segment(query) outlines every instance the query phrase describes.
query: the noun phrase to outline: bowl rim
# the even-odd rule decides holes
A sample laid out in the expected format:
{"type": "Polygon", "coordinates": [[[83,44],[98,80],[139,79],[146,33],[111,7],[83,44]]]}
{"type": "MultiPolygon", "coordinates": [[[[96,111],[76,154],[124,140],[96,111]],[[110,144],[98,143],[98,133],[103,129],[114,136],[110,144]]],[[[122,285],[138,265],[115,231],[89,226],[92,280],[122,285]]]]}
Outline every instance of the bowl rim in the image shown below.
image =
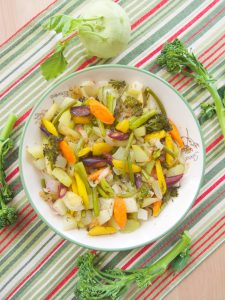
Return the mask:
{"type": "Polygon", "coordinates": [[[25,194],[33,208],[43,222],[47,224],[50,229],[57,233],[60,237],[73,243],[77,245],[88,249],[95,250],[111,252],[116,251],[125,251],[134,249],[145,246],[150,243],[160,239],[162,237],[169,233],[179,224],[190,209],[196,198],[202,185],[203,178],[205,169],[205,144],[201,128],[194,113],[191,108],[189,104],[181,94],[170,84],[162,78],[146,70],[138,68],[132,66],[116,64],[106,64],[104,65],[99,65],[86,68],[82,70],[71,73],[58,80],[48,88],[46,92],[41,96],[39,101],[34,106],[29,117],[24,126],[21,138],[19,150],[19,165],[20,175],[25,194]],[[190,204],[183,214],[182,214],[177,222],[173,226],[163,233],[152,239],[150,239],[143,243],[125,248],[121,248],[117,247],[109,249],[101,247],[92,247],[83,243],[78,242],[68,237],[61,232],[49,223],[47,219],[39,213],[39,211],[32,199],[32,197],[29,192],[25,183],[24,175],[22,165],[22,149],[24,149],[24,139],[26,131],[29,125],[32,118],[39,106],[50,93],[57,87],[68,79],[77,75],[91,70],[102,69],[106,69],[109,68],[122,68],[136,71],[144,73],[159,80],[175,92],[184,103],[188,109],[191,113],[200,133],[200,137],[202,145],[202,155],[203,163],[201,177],[198,188],[190,204]]]}

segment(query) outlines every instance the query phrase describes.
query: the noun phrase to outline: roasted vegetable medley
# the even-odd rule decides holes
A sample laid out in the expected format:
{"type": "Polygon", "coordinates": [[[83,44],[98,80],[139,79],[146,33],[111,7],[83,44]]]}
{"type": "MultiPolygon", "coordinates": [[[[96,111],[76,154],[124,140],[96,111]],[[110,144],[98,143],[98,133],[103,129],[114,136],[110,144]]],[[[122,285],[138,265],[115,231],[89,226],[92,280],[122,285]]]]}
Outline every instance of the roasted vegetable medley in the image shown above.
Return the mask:
{"type": "Polygon", "coordinates": [[[40,122],[40,133],[42,137],[42,143],[28,146],[27,150],[32,157],[33,164],[41,173],[41,188],[40,195],[52,208],[56,213],[62,216],[64,229],[86,228],[90,236],[114,234],[118,231],[129,232],[136,230],[142,222],[158,216],[162,209],[170,199],[177,196],[181,180],[185,170],[185,164],[182,156],[183,142],[176,125],[168,117],[165,109],[159,98],[149,87],[145,87],[139,82],[128,83],[124,81],[110,80],[102,82],[87,81],[73,88],[69,92],[70,97],[65,97],[60,103],[55,101],[45,113],[40,122]]]}

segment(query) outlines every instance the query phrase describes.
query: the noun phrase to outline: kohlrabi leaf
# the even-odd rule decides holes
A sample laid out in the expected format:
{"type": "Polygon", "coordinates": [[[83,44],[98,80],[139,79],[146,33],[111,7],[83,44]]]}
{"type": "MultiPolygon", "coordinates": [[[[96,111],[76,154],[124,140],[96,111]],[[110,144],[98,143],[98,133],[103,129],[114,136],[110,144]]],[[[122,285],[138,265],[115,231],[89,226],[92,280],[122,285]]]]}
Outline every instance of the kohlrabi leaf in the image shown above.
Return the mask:
{"type": "Polygon", "coordinates": [[[44,77],[46,80],[50,80],[56,77],[63,72],[66,68],[68,63],[65,57],[64,56],[63,51],[65,46],[61,45],[58,43],[56,47],[56,50],[54,54],[50,57],[43,63],[41,65],[41,72],[44,77]]]}
{"type": "Polygon", "coordinates": [[[77,30],[78,26],[82,21],[82,19],[75,19],[69,16],[65,15],[57,15],[52,17],[43,24],[44,29],[53,30],[57,33],[62,33],[64,37],[72,33],[76,30],[77,30]]]}
{"type": "Polygon", "coordinates": [[[187,264],[190,258],[190,250],[188,247],[186,250],[182,252],[171,262],[171,266],[174,272],[176,273],[183,269],[187,264]]]}

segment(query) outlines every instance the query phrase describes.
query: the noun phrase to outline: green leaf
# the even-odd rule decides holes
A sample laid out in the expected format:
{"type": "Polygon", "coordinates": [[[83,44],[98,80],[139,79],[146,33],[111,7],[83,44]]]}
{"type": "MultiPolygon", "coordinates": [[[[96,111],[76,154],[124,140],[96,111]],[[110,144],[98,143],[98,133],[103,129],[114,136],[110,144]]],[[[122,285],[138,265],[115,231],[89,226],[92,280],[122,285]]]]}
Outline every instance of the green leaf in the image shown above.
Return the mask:
{"type": "Polygon", "coordinates": [[[225,105],[225,85],[221,87],[218,89],[218,92],[222,100],[224,107],[225,105]]]}
{"type": "Polygon", "coordinates": [[[179,255],[171,262],[171,266],[174,272],[176,273],[183,269],[187,264],[190,259],[190,250],[188,247],[186,250],[180,253],[180,255],[179,255]]]}
{"type": "Polygon", "coordinates": [[[73,19],[72,17],[65,15],[56,15],[47,20],[43,25],[43,28],[50,30],[54,30],[57,33],[62,33],[64,37],[67,36],[72,33],[76,30],[78,29],[78,25],[82,22],[82,19],[73,19]]]}
{"type": "Polygon", "coordinates": [[[43,63],[41,65],[41,72],[44,77],[46,80],[50,80],[56,77],[63,72],[66,68],[68,64],[68,63],[66,59],[63,54],[64,47],[63,49],[63,46],[60,50],[56,49],[58,50],[49,58],[43,63]]]}
{"type": "Polygon", "coordinates": [[[199,121],[201,125],[202,124],[206,122],[208,120],[214,117],[216,114],[215,104],[213,102],[212,104],[208,103],[202,103],[201,106],[201,112],[199,117],[199,121]]]}

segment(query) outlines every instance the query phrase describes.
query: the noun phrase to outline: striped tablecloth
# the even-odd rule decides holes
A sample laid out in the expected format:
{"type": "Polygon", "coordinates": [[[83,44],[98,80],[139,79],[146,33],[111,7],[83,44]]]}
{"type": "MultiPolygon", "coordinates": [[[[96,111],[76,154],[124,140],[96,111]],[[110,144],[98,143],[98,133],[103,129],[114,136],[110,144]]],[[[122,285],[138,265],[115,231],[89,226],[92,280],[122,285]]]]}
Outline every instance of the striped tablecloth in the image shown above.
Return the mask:
{"type": "MultiPolygon", "coordinates": [[[[0,231],[0,299],[30,300],[35,299],[74,299],[73,291],[77,270],[75,266],[76,258],[87,250],[65,240],[49,229],[35,213],[24,194],[20,179],[18,165],[18,149],[22,130],[33,106],[51,83],[47,82],[40,76],[39,65],[52,50],[57,38],[54,34],[43,31],[40,25],[49,17],[57,13],[63,13],[76,16],[85,1],[79,0],[59,0],[53,2],[50,6],[35,17],[2,45],[0,54],[1,74],[0,128],[5,123],[8,113],[14,111],[19,117],[12,135],[17,144],[7,159],[7,180],[11,185],[15,193],[13,203],[19,211],[19,220],[17,224],[0,231]]],[[[107,60],[107,63],[114,63],[127,64],[148,70],[166,79],[181,92],[188,101],[197,115],[200,113],[199,104],[209,98],[208,92],[194,84],[192,80],[178,76],[172,76],[157,66],[155,60],[166,40],[172,40],[176,37],[180,37],[185,44],[192,47],[200,59],[218,81],[218,86],[225,84],[225,33],[224,29],[225,17],[225,1],[210,0],[120,0],[119,3],[126,9],[132,24],[132,36],[129,47],[124,52],[114,59],[107,60]]],[[[206,147],[206,167],[203,185],[193,207],[175,230],[158,241],[141,248],[131,251],[109,253],[105,252],[100,252],[101,262],[104,266],[128,268],[133,267],[142,267],[156,260],[168,250],[184,229],[189,229],[193,237],[193,244],[191,248],[191,259],[187,266],[175,276],[169,271],[155,280],[152,286],[140,291],[133,285],[122,299],[161,299],[195,268],[225,240],[225,147],[217,119],[215,118],[202,126],[206,147]]],[[[67,50],[70,64],[65,74],[93,65],[106,63],[106,60],[85,57],[85,52],[81,44],[77,44],[67,50]]]]}

